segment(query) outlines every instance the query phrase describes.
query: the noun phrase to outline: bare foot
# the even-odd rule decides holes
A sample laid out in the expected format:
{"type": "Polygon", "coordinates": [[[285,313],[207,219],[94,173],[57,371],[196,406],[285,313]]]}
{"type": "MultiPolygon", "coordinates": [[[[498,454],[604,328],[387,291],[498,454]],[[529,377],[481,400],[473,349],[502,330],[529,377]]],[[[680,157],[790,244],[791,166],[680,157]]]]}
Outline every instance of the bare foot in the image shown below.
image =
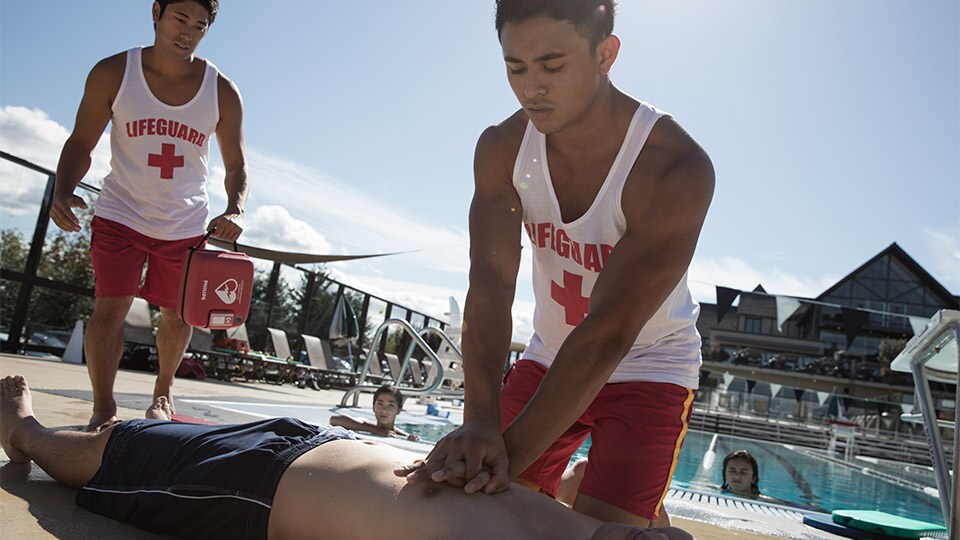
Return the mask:
{"type": "Polygon", "coordinates": [[[158,380],[156,380],[153,394],[154,404],[158,398],[163,397],[166,399],[170,415],[175,414],[175,408],[172,396],[172,383],[165,385],[158,380]]]}
{"type": "Polygon", "coordinates": [[[170,421],[172,415],[172,411],[168,399],[164,396],[158,396],[146,411],[145,418],[150,419],[170,421]]]}
{"type": "Polygon", "coordinates": [[[590,540],[694,540],[693,536],[681,529],[673,527],[661,528],[643,528],[615,523],[607,523],[600,527],[592,536],[590,540]]]}
{"type": "Polygon", "coordinates": [[[91,417],[85,431],[94,433],[103,431],[105,429],[119,422],[114,410],[114,412],[107,412],[99,413],[95,411],[91,417]]]}
{"type": "Polygon", "coordinates": [[[13,432],[27,420],[33,418],[32,398],[24,376],[8,376],[0,380],[0,444],[6,454],[12,462],[23,463],[29,462],[30,458],[12,444],[13,432]]]}
{"type": "Polygon", "coordinates": [[[556,500],[562,502],[568,506],[572,507],[574,503],[588,463],[587,458],[582,458],[566,469],[562,475],[560,485],[558,486],[556,500]]]}

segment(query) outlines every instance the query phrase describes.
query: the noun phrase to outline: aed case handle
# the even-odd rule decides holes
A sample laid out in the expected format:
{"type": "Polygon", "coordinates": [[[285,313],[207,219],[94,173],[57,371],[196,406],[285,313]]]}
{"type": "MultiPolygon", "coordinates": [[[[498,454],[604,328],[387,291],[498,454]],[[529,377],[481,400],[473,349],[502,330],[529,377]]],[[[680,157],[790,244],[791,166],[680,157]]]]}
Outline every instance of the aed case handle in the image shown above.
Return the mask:
{"type": "MultiPolygon", "coordinates": [[[[204,244],[209,238],[218,228],[214,227],[206,233],[202,238],[198,244],[190,249],[191,252],[201,248],[204,244]]],[[[237,243],[235,239],[233,242],[233,251],[238,252],[240,251],[237,243]]]]}
{"type": "MultiPolygon", "coordinates": [[[[233,312],[212,311],[209,315],[207,327],[211,327],[230,326],[233,322],[242,323],[242,317],[237,317],[235,322],[233,312]]],[[[189,254],[187,258],[186,267],[184,271],[184,275],[189,275],[189,269],[194,252],[202,247],[212,234],[216,231],[216,227],[212,227],[202,238],[196,246],[189,248],[189,254]]],[[[184,287],[180,304],[180,314],[181,320],[185,320],[185,306],[186,288],[184,287]]],[[[240,252],[236,240],[233,241],[234,252],[240,252]]]]}

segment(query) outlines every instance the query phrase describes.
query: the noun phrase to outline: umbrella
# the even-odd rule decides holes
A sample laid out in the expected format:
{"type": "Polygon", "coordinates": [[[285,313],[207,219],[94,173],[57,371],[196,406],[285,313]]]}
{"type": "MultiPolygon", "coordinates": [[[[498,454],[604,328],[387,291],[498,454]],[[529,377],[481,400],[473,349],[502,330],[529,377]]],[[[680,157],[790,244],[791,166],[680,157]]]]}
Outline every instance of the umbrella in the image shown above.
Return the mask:
{"type": "Polygon", "coordinates": [[[359,335],[359,331],[357,319],[354,310],[343,294],[341,294],[338,299],[334,312],[329,331],[329,339],[333,342],[346,342],[348,350],[348,358],[352,365],[353,358],[352,355],[351,344],[356,344],[356,340],[359,335]]]}

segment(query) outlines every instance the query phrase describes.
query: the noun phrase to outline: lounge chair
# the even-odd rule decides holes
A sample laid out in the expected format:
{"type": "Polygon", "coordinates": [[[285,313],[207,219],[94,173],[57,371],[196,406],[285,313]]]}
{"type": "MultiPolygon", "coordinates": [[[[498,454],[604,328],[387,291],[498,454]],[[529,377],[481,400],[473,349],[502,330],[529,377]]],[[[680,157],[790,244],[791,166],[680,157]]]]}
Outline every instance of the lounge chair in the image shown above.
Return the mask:
{"type": "Polygon", "coordinates": [[[239,361],[236,358],[228,354],[214,350],[211,330],[194,326],[191,338],[187,351],[195,356],[206,372],[207,376],[222,379],[224,378],[224,374],[229,373],[231,367],[239,361]]]}
{"type": "Polygon", "coordinates": [[[422,372],[419,371],[419,363],[411,357],[405,369],[403,369],[399,356],[389,353],[385,354],[394,384],[400,385],[401,384],[416,387],[422,386],[422,384],[417,384],[417,380],[423,381],[422,372]],[[418,372],[414,376],[414,370],[418,372]],[[404,372],[401,374],[401,369],[404,372]]]}
{"type": "Polygon", "coordinates": [[[420,360],[411,357],[409,361],[409,367],[413,386],[419,388],[424,386],[425,380],[422,364],[420,360]]]}
{"type": "Polygon", "coordinates": [[[273,328],[267,328],[270,338],[269,342],[273,351],[273,356],[262,354],[256,362],[256,378],[277,384],[282,384],[287,381],[292,381],[295,372],[294,367],[300,362],[294,362],[285,331],[273,328]]]}
{"type": "MultiPolygon", "coordinates": [[[[463,392],[464,375],[462,367],[462,360],[457,353],[448,348],[438,351],[438,355],[443,367],[443,380],[440,386],[454,392],[463,392]]],[[[431,384],[436,376],[437,369],[431,365],[432,370],[427,377],[427,385],[431,384]]]]}
{"type": "Polygon", "coordinates": [[[301,368],[309,371],[315,376],[320,378],[321,386],[333,386],[339,388],[345,388],[355,385],[360,373],[346,370],[335,362],[329,343],[315,336],[302,334],[304,345],[310,365],[305,365],[301,368]]]}
{"type": "Polygon", "coordinates": [[[243,323],[243,325],[225,330],[224,336],[214,344],[213,351],[226,356],[222,365],[218,364],[217,376],[222,380],[229,380],[234,376],[241,376],[246,380],[256,379],[259,371],[258,367],[261,355],[249,352],[249,339],[246,327],[243,323]]]}
{"type": "Polygon", "coordinates": [[[361,357],[365,360],[368,355],[370,359],[366,374],[363,375],[363,378],[356,384],[361,384],[368,383],[377,385],[392,382],[392,378],[385,374],[382,368],[380,359],[375,351],[371,351],[369,355],[365,354],[361,357]]]}

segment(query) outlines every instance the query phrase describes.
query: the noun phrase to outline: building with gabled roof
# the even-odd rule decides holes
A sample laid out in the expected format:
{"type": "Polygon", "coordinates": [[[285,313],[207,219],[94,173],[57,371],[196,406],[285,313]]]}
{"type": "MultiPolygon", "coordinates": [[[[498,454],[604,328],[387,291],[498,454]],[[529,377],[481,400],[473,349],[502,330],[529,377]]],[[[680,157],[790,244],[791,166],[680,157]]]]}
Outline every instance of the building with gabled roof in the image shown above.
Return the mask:
{"type": "Polygon", "coordinates": [[[714,362],[728,362],[739,365],[769,367],[841,378],[893,384],[909,384],[909,375],[899,376],[888,372],[880,354],[881,344],[886,340],[895,342],[909,339],[913,334],[910,317],[928,318],[941,309],[958,309],[960,298],[952,294],[895,242],[814,298],[797,298],[801,306],[778,328],[777,295],[767,293],[759,284],[753,291],[740,291],[737,307],[703,303],[697,326],[704,341],[704,358],[708,365],[714,362]]]}

